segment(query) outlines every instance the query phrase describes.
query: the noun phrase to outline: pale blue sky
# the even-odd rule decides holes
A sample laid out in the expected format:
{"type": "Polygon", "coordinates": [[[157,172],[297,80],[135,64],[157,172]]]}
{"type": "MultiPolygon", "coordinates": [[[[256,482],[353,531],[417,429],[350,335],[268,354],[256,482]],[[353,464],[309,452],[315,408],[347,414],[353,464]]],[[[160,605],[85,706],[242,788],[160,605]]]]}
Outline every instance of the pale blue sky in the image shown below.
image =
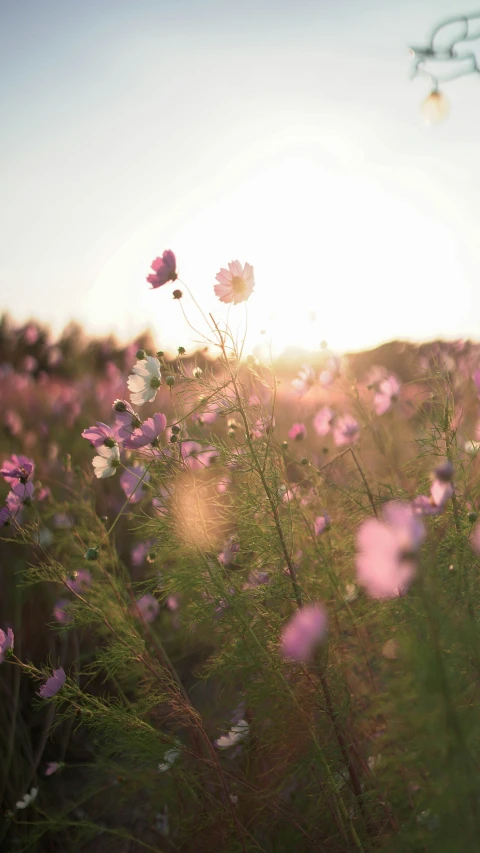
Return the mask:
{"type": "Polygon", "coordinates": [[[152,293],[145,281],[151,259],[168,247],[176,252],[181,274],[209,310],[222,308],[211,294],[216,271],[235,258],[254,264],[257,287],[248,305],[252,346],[262,327],[272,334],[277,350],[284,344],[315,346],[322,338],[338,349],[368,346],[390,338],[480,337],[480,179],[478,158],[480,79],[466,78],[447,87],[452,113],[445,124],[425,128],[418,107],[429,88],[424,81],[409,82],[408,44],[422,44],[438,19],[461,10],[455,0],[331,0],[237,0],[0,0],[0,108],[3,119],[0,140],[0,306],[21,321],[33,316],[59,327],[72,318],[94,332],[114,331],[124,338],[152,324],[162,349],[189,341],[168,287],[152,293]]]}

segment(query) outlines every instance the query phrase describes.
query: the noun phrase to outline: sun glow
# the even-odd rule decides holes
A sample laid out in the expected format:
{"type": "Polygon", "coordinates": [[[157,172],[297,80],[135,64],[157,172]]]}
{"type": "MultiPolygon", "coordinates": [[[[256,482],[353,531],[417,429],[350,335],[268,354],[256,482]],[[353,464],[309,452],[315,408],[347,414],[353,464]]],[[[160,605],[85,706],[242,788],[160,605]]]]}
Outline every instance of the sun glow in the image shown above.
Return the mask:
{"type": "MultiPolygon", "coordinates": [[[[425,315],[440,336],[448,320],[461,327],[469,312],[469,289],[461,266],[455,230],[436,216],[432,196],[418,204],[418,194],[423,192],[421,175],[402,175],[404,182],[395,187],[391,176],[369,168],[345,168],[332,161],[327,167],[303,152],[280,156],[251,169],[225,191],[217,186],[202,203],[199,193],[189,208],[186,204],[173,213],[170,223],[146,223],[112,259],[99,276],[92,295],[98,307],[99,293],[111,294],[111,283],[121,275],[136,278],[135,303],[125,290],[125,322],[144,316],[161,339],[163,349],[199,338],[188,329],[168,285],[152,293],[144,283],[151,257],[170,247],[176,252],[181,281],[187,282],[205,312],[220,318],[228,313],[212,293],[216,272],[234,258],[254,265],[256,285],[248,304],[247,348],[252,350],[268,341],[275,355],[290,347],[316,351],[323,339],[337,352],[368,347],[395,337],[415,339],[425,337],[425,315]],[[454,281],[456,298],[447,311],[438,294],[454,281]]],[[[245,322],[244,306],[235,306],[228,311],[229,324],[241,335],[245,322]]],[[[182,304],[194,326],[203,332],[206,326],[186,294],[182,304]]]]}

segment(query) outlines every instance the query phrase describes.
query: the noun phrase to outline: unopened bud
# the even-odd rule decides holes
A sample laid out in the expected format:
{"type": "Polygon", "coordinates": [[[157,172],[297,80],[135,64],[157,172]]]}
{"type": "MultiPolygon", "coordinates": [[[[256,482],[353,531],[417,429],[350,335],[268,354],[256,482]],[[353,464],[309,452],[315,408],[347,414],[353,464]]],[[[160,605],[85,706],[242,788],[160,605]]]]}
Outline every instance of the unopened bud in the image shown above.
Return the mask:
{"type": "Polygon", "coordinates": [[[156,355],[158,358],[162,358],[164,355],[164,351],[157,351],[156,355]]]}
{"type": "Polygon", "coordinates": [[[116,400],[113,405],[113,409],[117,412],[126,412],[127,410],[127,404],[122,400],[116,400]]]}
{"type": "Polygon", "coordinates": [[[143,349],[139,349],[136,353],[136,357],[138,360],[142,360],[146,358],[146,354],[144,350],[143,349]]]}
{"type": "Polygon", "coordinates": [[[184,347],[179,345],[178,350],[179,355],[181,355],[185,354],[186,351],[184,347]]]}
{"type": "Polygon", "coordinates": [[[173,298],[176,299],[181,299],[183,295],[182,291],[179,289],[175,289],[173,292],[173,298]]]}
{"type": "Polygon", "coordinates": [[[89,561],[94,561],[98,559],[98,552],[97,548],[88,548],[84,555],[84,558],[89,561]]]}
{"type": "Polygon", "coordinates": [[[174,434],[176,434],[180,433],[181,429],[178,425],[173,425],[171,428],[171,432],[174,434]]]}
{"type": "Polygon", "coordinates": [[[172,387],[175,383],[175,377],[172,375],[168,375],[165,380],[167,386],[172,387]]]}
{"type": "Polygon", "coordinates": [[[474,511],[471,511],[468,515],[468,519],[471,524],[475,523],[477,521],[478,517],[478,513],[474,511]]]}

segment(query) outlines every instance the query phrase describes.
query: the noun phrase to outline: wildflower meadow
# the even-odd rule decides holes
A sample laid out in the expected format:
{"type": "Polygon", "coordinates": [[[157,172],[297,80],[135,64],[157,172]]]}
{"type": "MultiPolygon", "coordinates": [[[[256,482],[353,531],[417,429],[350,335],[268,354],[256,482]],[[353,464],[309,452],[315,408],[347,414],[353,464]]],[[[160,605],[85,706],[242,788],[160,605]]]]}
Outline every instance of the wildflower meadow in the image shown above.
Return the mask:
{"type": "Polygon", "coordinates": [[[211,276],[218,312],[205,314],[191,282],[183,281],[174,251],[160,249],[143,284],[156,304],[174,298],[190,329],[204,328],[196,350],[167,353],[147,335],[125,347],[111,339],[89,340],[74,326],[56,340],[35,321],[20,327],[4,316],[0,328],[1,464],[0,555],[0,849],[7,851],[92,851],[176,853],[314,853],[382,850],[401,853],[480,851],[480,479],[480,346],[464,340],[417,345],[396,342],[368,353],[338,355],[322,343],[308,364],[257,357],[245,348],[246,325],[262,283],[252,264],[234,259],[211,276]]]}

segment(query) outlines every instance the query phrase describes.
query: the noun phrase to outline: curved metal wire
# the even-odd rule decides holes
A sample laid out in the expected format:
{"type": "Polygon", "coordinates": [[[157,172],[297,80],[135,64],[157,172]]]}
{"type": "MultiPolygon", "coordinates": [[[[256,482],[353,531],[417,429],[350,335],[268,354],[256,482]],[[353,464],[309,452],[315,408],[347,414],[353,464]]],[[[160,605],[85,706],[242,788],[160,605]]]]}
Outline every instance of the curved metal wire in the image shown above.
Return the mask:
{"type": "Polygon", "coordinates": [[[480,21],[480,11],[467,15],[453,16],[442,21],[433,28],[428,44],[423,47],[409,47],[414,59],[412,78],[422,74],[430,78],[432,85],[432,89],[435,93],[441,83],[446,83],[463,76],[474,73],[480,74],[480,69],[475,52],[458,53],[456,48],[463,43],[480,40],[480,30],[476,32],[471,32],[471,25],[476,21],[480,21]],[[468,63],[460,69],[444,74],[438,75],[426,70],[425,66],[426,62],[459,63],[468,63]],[[447,43],[436,47],[435,42],[442,30],[453,25],[461,25],[462,29],[447,43]]]}

